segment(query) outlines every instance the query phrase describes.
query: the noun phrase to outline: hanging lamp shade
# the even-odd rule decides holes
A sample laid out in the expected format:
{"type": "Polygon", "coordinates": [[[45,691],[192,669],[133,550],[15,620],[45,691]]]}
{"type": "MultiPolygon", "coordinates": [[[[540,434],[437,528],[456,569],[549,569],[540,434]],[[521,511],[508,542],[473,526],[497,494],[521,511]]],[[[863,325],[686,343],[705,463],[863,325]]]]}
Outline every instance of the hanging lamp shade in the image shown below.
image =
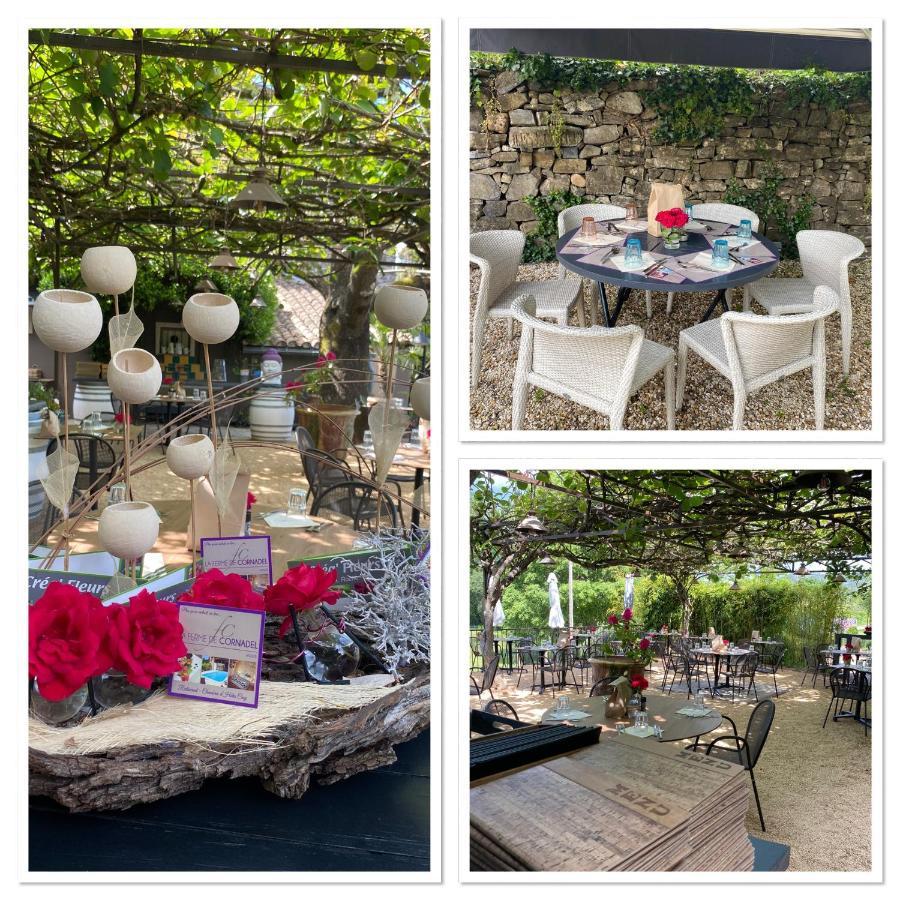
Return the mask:
{"type": "Polygon", "coordinates": [[[539,564],[547,566],[554,566],[555,562],[553,558],[549,555],[545,555],[542,559],[539,560],[539,564]]]}
{"type": "Polygon", "coordinates": [[[251,302],[250,305],[251,308],[266,308],[266,304],[259,296],[255,296],[251,302]]]}
{"type": "Polygon", "coordinates": [[[797,569],[796,574],[799,576],[805,576],[808,574],[808,570],[805,564],[801,564],[799,568],[797,569]]]}
{"type": "Polygon", "coordinates": [[[218,292],[218,287],[209,278],[203,278],[198,280],[194,287],[195,292],[202,293],[214,293],[218,292]]]}
{"type": "Polygon", "coordinates": [[[832,581],[837,584],[841,584],[846,582],[846,578],[840,573],[836,573],[832,581]]]}
{"type": "Polygon", "coordinates": [[[274,209],[286,207],[287,203],[271,186],[263,169],[253,171],[247,184],[230,202],[231,207],[242,209],[250,209],[260,213],[268,209],[274,209]]]}
{"type": "Polygon", "coordinates": [[[209,267],[213,269],[223,270],[236,269],[239,267],[232,253],[226,247],[210,260],[209,267]]]}
{"type": "Polygon", "coordinates": [[[516,531],[522,534],[539,534],[546,533],[547,529],[538,517],[533,514],[529,514],[520,521],[516,527],[516,531]]]}

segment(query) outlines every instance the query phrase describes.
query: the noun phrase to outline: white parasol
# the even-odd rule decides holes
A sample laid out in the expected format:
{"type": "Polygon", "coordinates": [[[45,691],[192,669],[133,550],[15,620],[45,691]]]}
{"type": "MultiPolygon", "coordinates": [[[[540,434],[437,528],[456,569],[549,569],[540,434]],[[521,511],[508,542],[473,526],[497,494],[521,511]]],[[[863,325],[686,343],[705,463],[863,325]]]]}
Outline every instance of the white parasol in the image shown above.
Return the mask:
{"type": "Polygon", "coordinates": [[[548,576],[547,580],[549,593],[550,608],[550,612],[548,624],[552,628],[564,628],[565,622],[560,603],[560,596],[557,577],[555,573],[551,572],[548,576]]]}
{"type": "Polygon", "coordinates": [[[493,625],[496,627],[501,627],[505,622],[505,613],[502,604],[502,600],[498,600],[494,608],[493,617],[493,625]]]}

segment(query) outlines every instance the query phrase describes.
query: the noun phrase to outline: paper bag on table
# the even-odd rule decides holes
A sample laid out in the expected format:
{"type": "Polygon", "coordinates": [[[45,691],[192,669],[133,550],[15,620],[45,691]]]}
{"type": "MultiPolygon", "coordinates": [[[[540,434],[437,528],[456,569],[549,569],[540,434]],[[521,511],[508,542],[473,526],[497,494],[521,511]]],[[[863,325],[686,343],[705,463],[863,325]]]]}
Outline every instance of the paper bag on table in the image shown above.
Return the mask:
{"type": "Polygon", "coordinates": [[[648,224],[648,233],[652,236],[657,237],[661,236],[661,226],[655,219],[658,212],[675,208],[684,209],[684,194],[682,185],[653,182],[651,188],[647,214],[648,224]]]}
{"type": "MultiPolygon", "coordinates": [[[[200,549],[200,540],[204,537],[210,538],[219,537],[218,514],[214,495],[209,481],[204,477],[197,480],[195,484],[195,501],[196,527],[194,531],[194,549],[200,549]]],[[[238,472],[230,495],[227,513],[222,520],[221,536],[230,537],[242,535],[246,512],[246,506],[250,475],[238,472]]],[[[190,529],[186,541],[190,544],[190,529]]]]}

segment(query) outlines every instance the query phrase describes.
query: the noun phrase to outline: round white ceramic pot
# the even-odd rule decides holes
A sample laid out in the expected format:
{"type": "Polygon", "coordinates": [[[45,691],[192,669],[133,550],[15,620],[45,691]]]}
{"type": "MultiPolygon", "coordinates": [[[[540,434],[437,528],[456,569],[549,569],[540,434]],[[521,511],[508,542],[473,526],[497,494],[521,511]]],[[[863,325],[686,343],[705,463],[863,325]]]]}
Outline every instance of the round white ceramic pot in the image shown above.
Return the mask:
{"type": "Polygon", "coordinates": [[[103,323],[102,311],[96,298],[88,293],[66,289],[55,289],[42,292],[35,300],[32,317],[34,330],[41,342],[51,349],[60,352],[77,352],[90,346],[99,336],[103,323]]]}
{"type": "Polygon", "coordinates": [[[116,295],[123,294],[132,288],[135,280],[137,268],[134,256],[130,249],[124,246],[113,245],[87,248],[82,256],[80,268],[82,278],[89,291],[105,295],[116,295]]]}
{"type": "Polygon", "coordinates": [[[255,393],[251,401],[249,411],[249,422],[252,440],[292,442],[295,415],[295,407],[293,403],[286,400],[287,391],[276,389],[261,389],[255,393]]]}
{"type": "Polygon", "coordinates": [[[172,439],[166,451],[166,459],[169,469],[178,477],[189,480],[200,478],[208,473],[213,462],[214,448],[210,438],[205,435],[197,434],[190,434],[172,439]]]}
{"type": "Polygon", "coordinates": [[[161,367],[157,359],[147,351],[139,348],[129,348],[118,351],[112,358],[107,369],[107,382],[114,395],[123,401],[134,404],[147,403],[157,395],[162,381],[161,367]]]}
{"type": "Polygon", "coordinates": [[[127,560],[136,560],[152,549],[158,538],[160,519],[155,509],[150,503],[139,501],[127,501],[106,506],[99,519],[99,537],[102,547],[113,556],[127,560]]]}
{"type": "Polygon", "coordinates": [[[423,321],[428,309],[428,298],[426,292],[418,287],[404,285],[390,284],[379,287],[375,295],[374,310],[378,320],[391,329],[411,329],[423,321]]]}
{"type": "Polygon", "coordinates": [[[231,297],[220,293],[199,293],[190,297],[183,307],[182,319],[185,328],[195,340],[208,345],[218,344],[226,341],[234,335],[239,325],[240,316],[237,304],[231,297]]]}
{"type": "Polygon", "coordinates": [[[430,376],[419,379],[413,384],[410,393],[410,402],[415,415],[421,419],[430,420],[430,376]]]}

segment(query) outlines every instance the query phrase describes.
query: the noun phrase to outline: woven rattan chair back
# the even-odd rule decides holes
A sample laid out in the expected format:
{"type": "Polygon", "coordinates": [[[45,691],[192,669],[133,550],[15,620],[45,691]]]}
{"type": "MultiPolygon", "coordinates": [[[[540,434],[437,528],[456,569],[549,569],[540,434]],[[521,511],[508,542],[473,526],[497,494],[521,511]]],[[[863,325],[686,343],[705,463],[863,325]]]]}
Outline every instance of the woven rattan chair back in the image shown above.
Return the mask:
{"type": "Polygon", "coordinates": [[[579,204],[563,210],[559,213],[557,220],[558,228],[558,235],[561,236],[576,227],[581,225],[583,218],[590,217],[597,221],[606,221],[620,219],[624,219],[626,215],[626,208],[610,204],[579,204]]]}
{"type": "Polygon", "coordinates": [[[485,312],[493,306],[505,290],[515,282],[523,251],[525,239],[524,233],[517,230],[495,230],[476,233],[470,236],[470,260],[480,269],[481,277],[477,302],[477,309],[485,312]]]}
{"type": "Polygon", "coordinates": [[[865,252],[865,246],[859,238],[842,232],[819,230],[805,230],[797,233],[796,239],[804,279],[814,286],[825,285],[831,288],[840,298],[843,303],[850,303],[849,263],[860,256],[865,252]]]}
{"type": "Polygon", "coordinates": [[[759,219],[758,215],[746,208],[737,205],[721,203],[692,204],[692,215],[694,219],[736,225],[740,225],[741,220],[750,220],[751,228],[755,233],[759,228],[759,219]]]}

